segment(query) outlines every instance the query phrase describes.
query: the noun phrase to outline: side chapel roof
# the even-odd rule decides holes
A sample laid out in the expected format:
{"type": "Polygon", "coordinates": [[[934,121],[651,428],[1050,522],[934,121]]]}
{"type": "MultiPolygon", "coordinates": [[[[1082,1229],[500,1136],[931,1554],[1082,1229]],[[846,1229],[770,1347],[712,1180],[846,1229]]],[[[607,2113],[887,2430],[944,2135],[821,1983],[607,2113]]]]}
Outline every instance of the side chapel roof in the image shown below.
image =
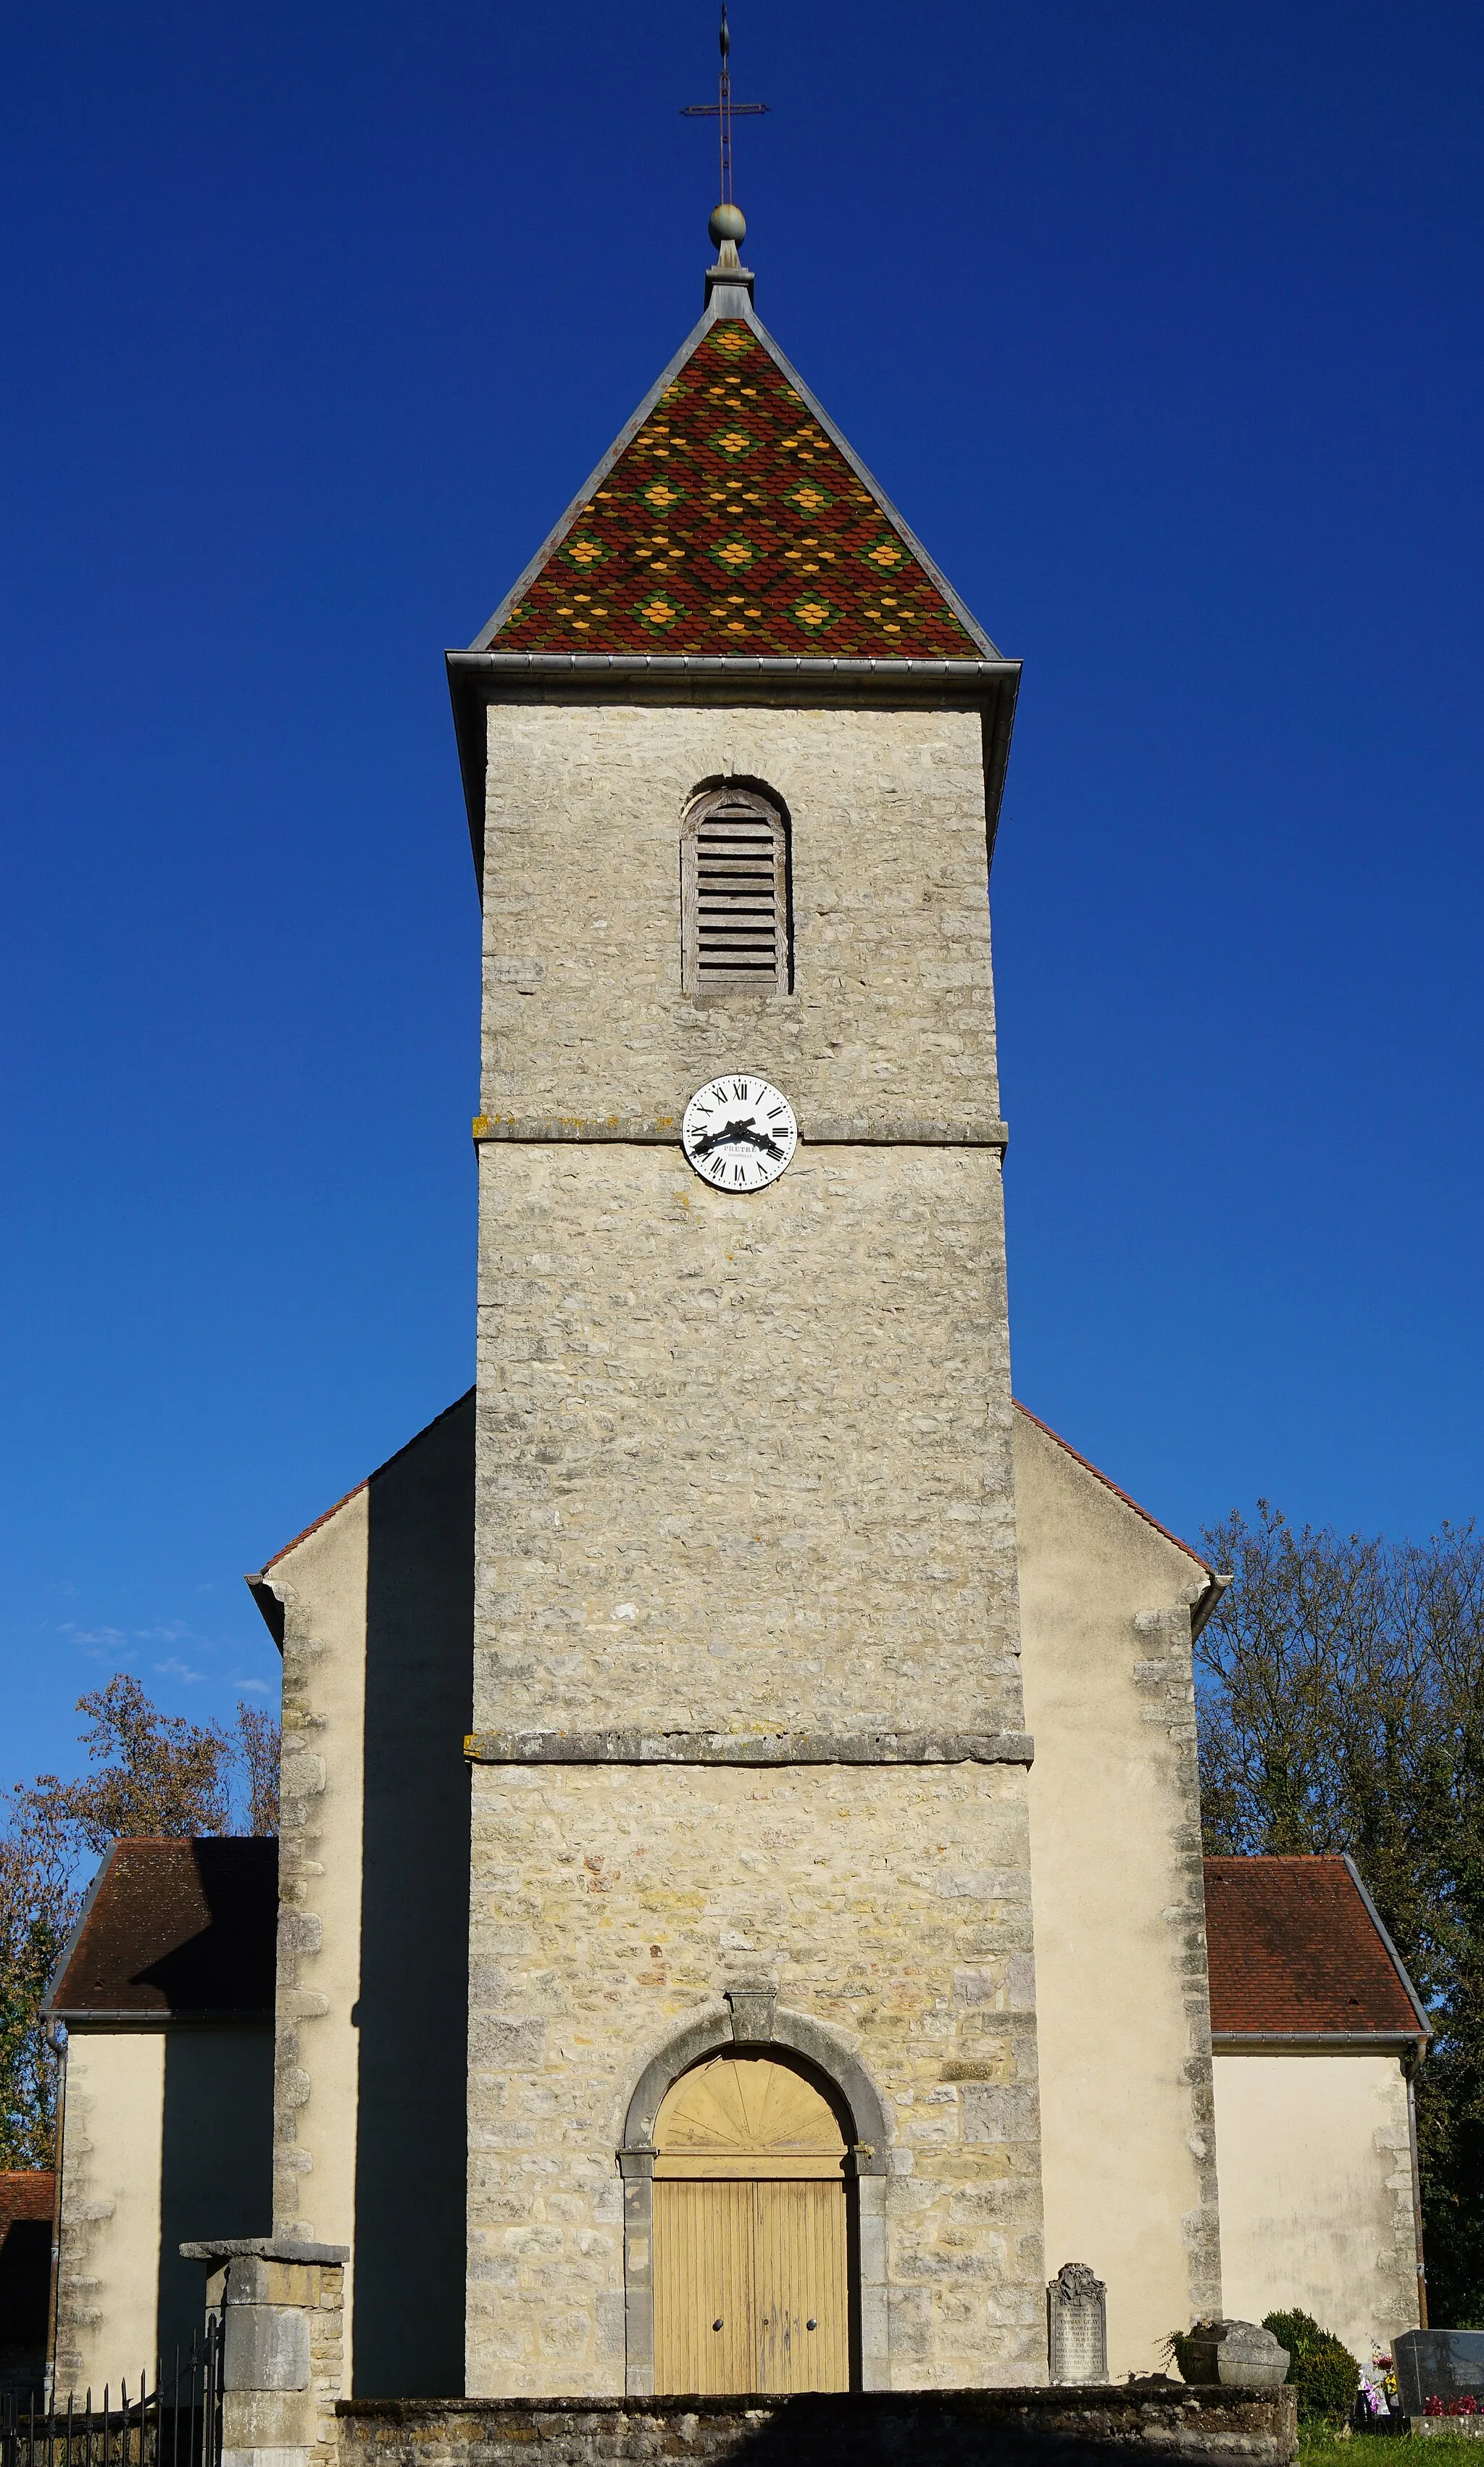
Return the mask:
{"type": "Polygon", "coordinates": [[[111,1846],[99,1869],[45,2002],[47,2015],[71,2025],[111,2021],[270,2019],[274,2011],[278,1903],[278,1842],[269,1838],[153,1838],[124,1839],[111,1846]]]}
{"type": "Polygon", "coordinates": [[[54,2208],[55,2176],[51,2170],[0,2170],[0,2244],[2,2248],[11,2226],[19,2223],[51,2222],[54,2208]]]}
{"type": "Polygon", "coordinates": [[[1240,2047],[1242,2042],[1425,2041],[1431,2033],[1425,2009],[1352,1860],[1346,1855],[1212,1857],[1203,1861],[1212,2033],[1218,2046],[1240,2047]]]}

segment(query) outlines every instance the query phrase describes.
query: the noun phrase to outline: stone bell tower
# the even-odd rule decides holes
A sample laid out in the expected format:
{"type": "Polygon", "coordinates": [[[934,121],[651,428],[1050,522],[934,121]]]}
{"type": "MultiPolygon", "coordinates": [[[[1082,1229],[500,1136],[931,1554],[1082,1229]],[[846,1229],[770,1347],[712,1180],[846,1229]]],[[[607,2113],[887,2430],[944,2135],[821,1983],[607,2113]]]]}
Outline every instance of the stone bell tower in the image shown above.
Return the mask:
{"type": "Polygon", "coordinates": [[[697,326],[474,645],[448,662],[484,912],[469,2077],[468,2382],[472,2395],[1002,2384],[1046,2376],[1040,2152],[1001,1185],[987,876],[1018,681],[757,321],[732,215],[697,326]],[[681,1136],[700,1090],[704,1135],[681,1136]]]}

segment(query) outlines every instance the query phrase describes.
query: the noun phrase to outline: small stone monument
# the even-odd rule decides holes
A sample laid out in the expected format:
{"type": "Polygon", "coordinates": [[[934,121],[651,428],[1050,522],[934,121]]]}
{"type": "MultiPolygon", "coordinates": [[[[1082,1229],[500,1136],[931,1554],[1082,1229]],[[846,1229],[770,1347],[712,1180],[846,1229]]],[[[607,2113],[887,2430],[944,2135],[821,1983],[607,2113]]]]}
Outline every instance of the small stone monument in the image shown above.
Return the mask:
{"type": "Polygon", "coordinates": [[[1047,2288],[1049,2376],[1052,2385],[1098,2385],[1107,2383],[1106,2286],[1086,2263],[1072,2262],[1063,2265],[1047,2288]]]}
{"type": "Polygon", "coordinates": [[[1177,2356],[1182,2378],[1189,2383],[1252,2388],[1279,2388],[1286,2379],[1291,2358],[1274,2336],[1262,2325],[1237,2320],[1201,2320],[1178,2342],[1177,2356]]]}

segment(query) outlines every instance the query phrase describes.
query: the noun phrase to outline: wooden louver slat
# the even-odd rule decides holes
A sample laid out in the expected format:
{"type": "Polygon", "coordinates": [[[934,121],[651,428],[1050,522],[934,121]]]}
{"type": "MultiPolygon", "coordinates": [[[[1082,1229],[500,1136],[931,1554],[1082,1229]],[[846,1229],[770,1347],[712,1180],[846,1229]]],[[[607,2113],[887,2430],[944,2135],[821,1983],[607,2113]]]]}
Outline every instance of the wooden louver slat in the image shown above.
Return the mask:
{"type": "Polygon", "coordinates": [[[688,826],[686,849],[686,974],[692,988],[729,985],[763,990],[785,982],[786,906],[781,825],[759,798],[726,795],[708,803],[688,826]]]}

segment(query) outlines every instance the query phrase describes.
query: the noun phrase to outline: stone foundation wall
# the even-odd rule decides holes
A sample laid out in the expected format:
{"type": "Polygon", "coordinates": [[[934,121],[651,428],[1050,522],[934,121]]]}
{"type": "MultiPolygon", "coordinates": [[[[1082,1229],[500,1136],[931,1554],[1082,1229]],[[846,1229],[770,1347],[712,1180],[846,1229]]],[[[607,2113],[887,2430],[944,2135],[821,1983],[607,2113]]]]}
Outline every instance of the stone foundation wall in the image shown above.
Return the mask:
{"type": "Polygon", "coordinates": [[[738,2461],[740,2467],[1093,2467],[1134,2450],[1214,2467],[1289,2467],[1297,2448],[1293,2392],[1289,2388],[1262,2394],[1168,2385],[1160,2388],[946,2391],[920,2397],[879,2393],[766,2399],[653,2399],[640,2403],[349,2403],[340,2409],[342,2467],[627,2467],[738,2461]]]}

